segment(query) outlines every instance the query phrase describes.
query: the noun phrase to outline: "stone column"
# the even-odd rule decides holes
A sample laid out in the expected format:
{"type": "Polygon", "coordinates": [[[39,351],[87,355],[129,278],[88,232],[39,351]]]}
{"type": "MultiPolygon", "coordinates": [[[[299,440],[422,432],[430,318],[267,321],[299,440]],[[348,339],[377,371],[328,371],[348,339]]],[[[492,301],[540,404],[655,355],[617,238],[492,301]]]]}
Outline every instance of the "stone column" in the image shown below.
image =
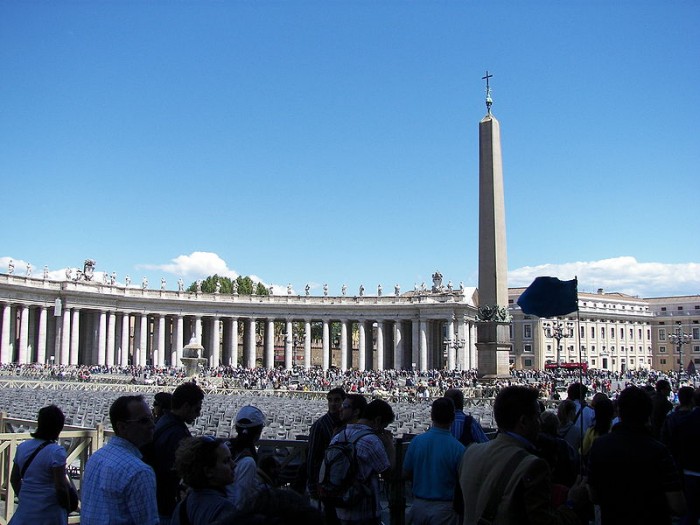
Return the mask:
{"type": "Polygon", "coordinates": [[[420,370],[420,318],[416,318],[411,320],[411,338],[412,342],[411,355],[411,361],[412,365],[415,364],[415,369],[420,370]]]}
{"type": "Polygon", "coordinates": [[[476,332],[476,328],[474,322],[469,322],[468,326],[469,354],[469,361],[468,366],[470,369],[477,368],[478,363],[477,363],[476,332]]]}
{"type": "Polygon", "coordinates": [[[427,321],[424,319],[420,319],[420,336],[419,345],[420,351],[419,366],[421,371],[428,371],[428,363],[427,340],[427,321]]]}
{"type": "Polygon", "coordinates": [[[122,316],[122,320],[121,343],[120,349],[119,362],[120,366],[126,366],[129,364],[130,342],[130,314],[124,313],[122,316]]]}
{"type": "Polygon", "coordinates": [[[5,364],[10,363],[12,359],[10,341],[10,320],[11,306],[8,304],[2,304],[2,332],[0,338],[0,363],[5,364]]]}
{"type": "Polygon", "coordinates": [[[384,324],[385,324],[383,320],[377,320],[377,356],[376,369],[380,371],[384,370],[384,324]]]}
{"type": "Polygon", "coordinates": [[[196,315],[195,318],[195,335],[197,343],[202,344],[202,319],[201,315],[196,315]]]}
{"type": "Polygon", "coordinates": [[[76,308],[73,308],[71,313],[70,348],[70,365],[78,365],[79,353],[80,331],[80,309],[76,308]]]}
{"type": "Polygon", "coordinates": [[[143,366],[147,365],[148,349],[148,317],[146,313],[142,313],[139,315],[140,319],[139,340],[138,357],[138,365],[143,366]]]}
{"type": "Polygon", "coordinates": [[[358,324],[359,338],[358,347],[358,367],[360,371],[366,370],[366,343],[365,324],[362,320],[358,324]]]}
{"type": "Polygon", "coordinates": [[[62,365],[66,365],[70,364],[70,354],[71,332],[71,309],[64,307],[62,311],[61,347],[59,363],[62,365]]]}
{"type": "Polygon", "coordinates": [[[166,344],[166,315],[159,315],[158,318],[157,332],[158,336],[157,359],[157,365],[161,367],[165,366],[166,344]]]}
{"type": "Polygon", "coordinates": [[[404,351],[402,328],[401,320],[395,320],[394,323],[394,369],[399,370],[406,367],[403,361],[403,355],[404,351]]]}
{"type": "Polygon", "coordinates": [[[447,322],[447,337],[449,344],[447,348],[447,366],[448,370],[454,370],[456,367],[456,344],[457,340],[455,335],[454,314],[447,322]]]}
{"type": "Polygon", "coordinates": [[[176,315],[175,330],[174,355],[174,362],[170,365],[177,367],[183,366],[181,360],[183,356],[184,322],[183,315],[176,315]]]}
{"type": "Polygon", "coordinates": [[[285,350],[284,353],[285,370],[291,370],[293,365],[293,334],[292,321],[287,318],[286,323],[285,350]]]}
{"type": "Polygon", "coordinates": [[[100,311],[99,314],[98,342],[98,365],[102,366],[107,363],[106,353],[107,343],[106,345],[107,329],[107,313],[104,311],[100,311]]]}
{"type": "Polygon", "coordinates": [[[322,319],[322,348],[323,358],[322,367],[324,371],[330,369],[330,334],[329,323],[328,319],[322,319]]]}
{"type": "Polygon", "coordinates": [[[220,336],[221,324],[219,317],[214,317],[211,322],[212,328],[212,332],[211,343],[212,347],[210,355],[210,367],[218,367],[221,362],[221,355],[220,348],[221,340],[220,336]]]}
{"type": "Polygon", "coordinates": [[[108,315],[107,332],[107,348],[106,363],[108,367],[114,366],[115,360],[116,332],[116,314],[114,311],[110,311],[108,315]]]}
{"type": "Polygon", "coordinates": [[[304,353],[304,365],[307,370],[312,366],[311,353],[311,322],[308,318],[305,322],[304,353]]]}
{"type": "Polygon", "coordinates": [[[234,367],[236,367],[238,363],[238,355],[239,339],[238,334],[238,318],[232,318],[229,320],[230,324],[230,351],[229,355],[230,357],[229,364],[234,367]]]}
{"type": "Polygon", "coordinates": [[[248,340],[246,346],[244,349],[244,357],[247,358],[246,365],[247,368],[251,369],[255,368],[256,360],[256,343],[255,322],[255,318],[250,318],[246,320],[247,326],[247,334],[248,340]]]}
{"type": "Polygon", "coordinates": [[[47,307],[41,306],[39,310],[37,352],[37,363],[42,364],[46,364],[47,358],[46,359],[47,338],[47,307]]]}
{"type": "Polygon", "coordinates": [[[18,308],[20,308],[20,323],[19,346],[19,364],[26,364],[32,361],[28,351],[29,321],[29,306],[23,305],[18,308]]]}
{"type": "Polygon", "coordinates": [[[345,372],[348,368],[348,319],[341,319],[341,323],[340,346],[340,361],[341,359],[340,370],[345,372]]]}
{"type": "Polygon", "coordinates": [[[275,337],[274,330],[274,319],[266,319],[265,337],[264,354],[265,355],[264,362],[264,366],[268,368],[273,368],[274,366],[275,337]]]}

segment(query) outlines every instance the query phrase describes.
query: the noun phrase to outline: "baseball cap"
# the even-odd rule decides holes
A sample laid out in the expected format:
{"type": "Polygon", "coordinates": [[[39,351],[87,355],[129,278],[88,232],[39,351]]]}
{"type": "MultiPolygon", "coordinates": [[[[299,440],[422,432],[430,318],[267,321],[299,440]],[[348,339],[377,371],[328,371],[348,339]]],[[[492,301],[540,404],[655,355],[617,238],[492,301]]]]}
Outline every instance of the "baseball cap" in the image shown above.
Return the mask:
{"type": "Polygon", "coordinates": [[[251,428],[265,425],[265,416],[261,410],[256,407],[248,405],[241,408],[237,413],[235,426],[242,428],[251,428]]]}

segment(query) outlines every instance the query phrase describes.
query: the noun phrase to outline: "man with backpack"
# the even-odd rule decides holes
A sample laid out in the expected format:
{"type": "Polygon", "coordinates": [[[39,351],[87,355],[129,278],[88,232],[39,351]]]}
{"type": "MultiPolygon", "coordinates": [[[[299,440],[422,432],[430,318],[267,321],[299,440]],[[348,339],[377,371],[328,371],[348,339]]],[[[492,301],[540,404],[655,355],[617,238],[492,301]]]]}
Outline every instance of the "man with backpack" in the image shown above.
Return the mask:
{"type": "Polygon", "coordinates": [[[337,515],[342,525],[379,525],[381,521],[380,491],[379,476],[388,473],[391,469],[394,457],[393,438],[386,428],[394,419],[394,414],[389,404],[382,400],[375,400],[368,404],[357,422],[348,424],[345,429],[334,436],[326,452],[320,471],[318,488],[322,501],[327,501],[335,506],[337,515]]]}
{"type": "Polygon", "coordinates": [[[463,409],[464,407],[464,395],[461,389],[455,388],[451,388],[445,391],[444,397],[451,399],[454,404],[454,420],[450,428],[452,435],[461,443],[466,447],[472,443],[483,443],[489,441],[480,424],[471,414],[466,414],[463,409]]]}

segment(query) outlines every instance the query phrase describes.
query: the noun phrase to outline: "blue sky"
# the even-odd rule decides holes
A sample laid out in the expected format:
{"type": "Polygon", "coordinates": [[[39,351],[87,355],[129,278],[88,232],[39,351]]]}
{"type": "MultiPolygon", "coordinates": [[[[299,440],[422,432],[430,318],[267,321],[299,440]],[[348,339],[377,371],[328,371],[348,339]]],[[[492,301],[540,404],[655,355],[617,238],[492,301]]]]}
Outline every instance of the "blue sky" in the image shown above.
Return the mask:
{"type": "Polygon", "coordinates": [[[252,275],[269,285],[292,286],[300,293],[308,282],[318,295],[324,282],[335,295],[342,286],[410,290],[439,269],[446,280],[476,287],[478,266],[478,121],[485,115],[483,73],[492,72],[493,112],[501,124],[503,152],[510,286],[528,285],[536,275],[578,276],[583,292],[601,288],[644,296],[700,293],[700,215],[697,210],[700,151],[700,4],[696,0],[615,2],[327,2],[145,2],[133,0],[117,2],[0,2],[0,168],[4,223],[0,237],[0,272],[12,258],[20,274],[28,261],[38,274],[46,264],[55,279],[88,257],[97,260],[96,268],[139,283],[145,275],[155,288],[163,276],[172,290],[180,276],[188,283],[209,273],[252,275]]]}

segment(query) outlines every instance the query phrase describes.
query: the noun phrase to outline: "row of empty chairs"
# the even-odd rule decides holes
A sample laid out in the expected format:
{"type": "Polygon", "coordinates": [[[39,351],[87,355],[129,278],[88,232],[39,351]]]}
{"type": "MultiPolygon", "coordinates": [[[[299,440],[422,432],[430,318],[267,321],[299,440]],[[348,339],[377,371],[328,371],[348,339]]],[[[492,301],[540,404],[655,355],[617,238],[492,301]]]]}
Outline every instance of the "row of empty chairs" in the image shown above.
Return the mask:
{"type": "MultiPolygon", "coordinates": [[[[297,398],[261,397],[252,393],[240,395],[210,394],[205,396],[201,415],[193,425],[193,433],[227,437],[235,435],[235,415],[241,407],[249,404],[259,407],[266,416],[267,422],[262,439],[295,439],[299,436],[307,436],[312,423],[327,411],[326,401],[297,398]]],[[[5,388],[0,390],[0,409],[13,418],[34,421],[40,408],[53,403],[60,407],[66,416],[66,425],[91,428],[102,423],[109,429],[109,407],[119,394],[111,391],[51,390],[47,389],[5,388]]],[[[395,402],[391,404],[397,419],[388,428],[398,437],[407,434],[420,434],[430,426],[430,401],[422,403],[395,402]]],[[[484,427],[493,428],[493,418],[490,404],[467,407],[484,427]]],[[[150,405],[153,397],[152,392],[143,394],[150,405]]],[[[28,431],[28,427],[14,430],[28,431]]]]}

